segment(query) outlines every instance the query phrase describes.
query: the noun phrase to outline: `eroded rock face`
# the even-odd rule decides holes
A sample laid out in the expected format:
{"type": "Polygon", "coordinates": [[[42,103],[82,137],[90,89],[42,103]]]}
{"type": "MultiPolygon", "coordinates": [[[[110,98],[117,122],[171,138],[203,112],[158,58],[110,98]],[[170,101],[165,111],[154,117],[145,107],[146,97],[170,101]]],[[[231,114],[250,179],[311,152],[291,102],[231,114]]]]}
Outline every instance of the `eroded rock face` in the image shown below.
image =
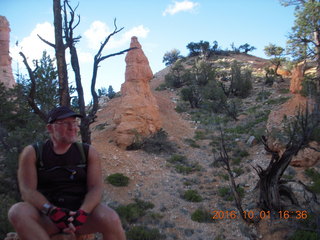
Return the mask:
{"type": "Polygon", "coordinates": [[[299,93],[302,89],[302,83],[304,76],[304,71],[305,65],[302,63],[298,63],[292,71],[292,75],[290,83],[290,92],[295,93],[299,93]]]}
{"type": "Polygon", "coordinates": [[[12,72],[11,62],[11,58],[9,54],[10,30],[9,23],[6,18],[7,17],[1,16],[0,17],[0,82],[2,82],[3,83],[5,87],[10,88],[14,86],[15,84],[14,78],[12,72]]]}
{"type": "Polygon", "coordinates": [[[138,40],[136,37],[132,37],[130,46],[131,48],[136,47],[136,49],[129,51],[125,59],[126,63],[125,82],[121,87],[121,102],[114,116],[114,121],[116,125],[115,133],[115,140],[118,146],[122,148],[125,148],[133,143],[138,136],[148,136],[160,130],[162,124],[159,115],[159,108],[157,102],[150,89],[149,83],[153,76],[148,60],[144,53],[138,40]]]}
{"type": "MultiPolygon", "coordinates": [[[[267,128],[268,132],[276,131],[280,132],[280,130],[284,128],[283,119],[285,115],[287,118],[291,118],[295,116],[300,108],[303,112],[306,108],[307,99],[299,94],[295,94],[292,98],[285,103],[280,106],[272,111],[269,115],[267,124],[267,128]]],[[[316,164],[320,159],[320,153],[310,148],[305,148],[307,149],[300,150],[298,154],[292,158],[291,165],[297,167],[310,167],[316,164]]],[[[285,143],[281,142],[277,139],[274,139],[270,136],[267,143],[270,149],[277,152],[281,155],[285,150],[285,143]]],[[[319,144],[315,142],[309,144],[315,149],[319,149],[319,144]]],[[[312,108],[309,104],[309,109],[312,108]]]]}

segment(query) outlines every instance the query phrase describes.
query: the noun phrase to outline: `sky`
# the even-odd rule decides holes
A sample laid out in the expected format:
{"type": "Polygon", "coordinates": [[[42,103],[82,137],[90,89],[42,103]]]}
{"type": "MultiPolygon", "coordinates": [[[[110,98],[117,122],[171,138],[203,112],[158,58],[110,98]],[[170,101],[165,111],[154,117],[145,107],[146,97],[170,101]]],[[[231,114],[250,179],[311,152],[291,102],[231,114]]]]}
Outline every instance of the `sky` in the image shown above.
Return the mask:
{"type": "MultiPolygon", "coordinates": [[[[288,35],[294,23],[294,7],[283,7],[278,0],[157,0],[153,1],[143,0],[69,0],[72,7],[79,5],[75,13],[80,16],[80,24],[74,31],[76,36],[81,36],[80,42],[76,45],[79,57],[82,81],[85,93],[86,104],[91,100],[90,88],[92,73],[93,59],[99,48],[101,43],[114,29],[114,22],[115,18],[118,29],[124,29],[111,38],[102,54],[107,55],[126,49],[130,46],[130,40],[132,36],[137,36],[154,74],[163,69],[165,65],[162,61],[165,53],[174,49],[178,49],[184,57],[190,53],[186,47],[191,42],[207,41],[212,45],[215,40],[222,49],[231,49],[231,44],[237,47],[247,43],[257,49],[249,53],[266,59],[263,48],[271,43],[285,48],[288,35]]],[[[6,17],[10,24],[10,55],[12,59],[13,74],[26,72],[19,53],[20,50],[27,56],[30,66],[33,59],[40,59],[44,49],[54,58],[53,48],[48,46],[38,38],[37,34],[50,42],[54,41],[52,0],[0,0],[0,15],[6,17]]],[[[104,60],[100,65],[97,78],[96,89],[106,88],[110,85],[118,92],[125,79],[125,54],[104,60]]],[[[74,86],[73,73],[69,64],[69,80],[74,86]]]]}

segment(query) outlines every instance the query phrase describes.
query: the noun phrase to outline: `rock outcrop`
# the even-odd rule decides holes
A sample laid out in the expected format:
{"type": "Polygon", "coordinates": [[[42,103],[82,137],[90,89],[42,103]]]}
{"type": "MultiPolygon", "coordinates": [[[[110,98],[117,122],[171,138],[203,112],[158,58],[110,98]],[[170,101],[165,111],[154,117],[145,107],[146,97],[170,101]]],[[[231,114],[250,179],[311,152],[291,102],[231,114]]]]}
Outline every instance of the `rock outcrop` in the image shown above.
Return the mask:
{"type": "Polygon", "coordinates": [[[6,18],[7,17],[1,16],[0,17],[0,82],[4,84],[5,87],[10,88],[14,86],[15,84],[14,78],[12,72],[11,62],[11,58],[9,54],[10,30],[9,23],[6,18]]]}
{"type": "MultiPolygon", "coordinates": [[[[307,108],[306,107],[307,99],[299,94],[294,94],[294,96],[288,101],[272,111],[269,115],[267,126],[267,131],[270,132],[275,131],[279,131],[284,128],[283,119],[285,115],[287,118],[291,118],[296,115],[299,109],[303,111],[307,108]]],[[[320,153],[310,148],[305,148],[307,149],[300,150],[298,154],[294,156],[291,162],[291,165],[297,167],[310,167],[316,164],[320,159],[320,153]]],[[[269,137],[268,140],[268,145],[270,149],[277,152],[281,155],[285,150],[285,144],[276,139],[269,137]]],[[[319,149],[319,143],[313,142],[309,144],[315,149],[319,149]]]]}
{"type": "Polygon", "coordinates": [[[130,47],[135,49],[128,52],[125,59],[126,63],[125,82],[121,87],[121,102],[116,111],[113,119],[116,125],[115,133],[115,140],[117,145],[122,148],[125,148],[129,146],[139,137],[146,137],[160,130],[162,124],[160,118],[158,105],[156,100],[151,91],[149,83],[153,76],[152,70],[149,65],[149,62],[142,49],[137,37],[132,37],[130,47]]]}
{"type": "Polygon", "coordinates": [[[300,63],[296,65],[292,71],[292,75],[290,83],[290,92],[295,93],[299,93],[302,89],[302,82],[304,77],[304,73],[305,65],[304,63],[300,63]]]}

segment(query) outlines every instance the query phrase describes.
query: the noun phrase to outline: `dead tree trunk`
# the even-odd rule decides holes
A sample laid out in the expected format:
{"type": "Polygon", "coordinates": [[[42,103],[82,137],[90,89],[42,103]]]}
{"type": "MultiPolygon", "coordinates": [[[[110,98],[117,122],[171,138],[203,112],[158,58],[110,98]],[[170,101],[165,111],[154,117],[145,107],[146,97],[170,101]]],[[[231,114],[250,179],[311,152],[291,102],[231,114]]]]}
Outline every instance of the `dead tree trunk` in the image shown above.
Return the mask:
{"type": "Polygon", "coordinates": [[[279,155],[278,152],[273,151],[268,147],[267,143],[267,139],[263,136],[262,141],[265,147],[266,151],[272,154],[272,157],[268,167],[263,170],[259,165],[257,171],[260,179],[259,182],[260,195],[259,202],[260,207],[265,210],[276,211],[282,210],[282,206],[281,202],[280,195],[285,195],[290,198],[292,204],[298,204],[298,203],[291,190],[282,183],[281,178],[285,170],[288,166],[292,159],[294,155],[296,155],[300,149],[300,147],[296,145],[292,145],[286,148],[283,154],[279,155]]]}
{"type": "Polygon", "coordinates": [[[287,123],[286,134],[289,140],[284,151],[281,155],[277,152],[269,148],[266,137],[262,137],[262,141],[265,147],[266,151],[272,154],[271,160],[267,168],[263,170],[259,165],[256,169],[260,179],[258,184],[260,191],[260,196],[259,200],[260,206],[263,210],[278,211],[283,210],[285,203],[281,203],[281,196],[285,196],[290,200],[292,205],[299,205],[291,189],[285,185],[285,181],[280,179],[293,158],[301,149],[309,147],[309,143],[312,139],[312,134],[315,129],[319,127],[319,120],[320,122],[319,113],[316,107],[314,105],[312,113],[309,113],[308,103],[307,102],[305,111],[299,111],[292,122],[287,123]]]}
{"type": "Polygon", "coordinates": [[[59,81],[59,87],[60,105],[66,106],[70,107],[70,99],[68,81],[68,77],[67,66],[65,56],[65,50],[66,48],[63,41],[62,28],[63,30],[62,26],[61,5],[60,0],[53,0],[54,25],[55,33],[55,49],[57,64],[58,75],[59,81]]]}
{"type": "MultiPolygon", "coordinates": [[[[80,16],[77,23],[74,22],[75,18],[75,11],[77,7],[73,9],[69,4],[67,0],[64,0],[64,5],[63,9],[64,15],[64,34],[66,41],[66,45],[70,51],[71,61],[71,65],[75,75],[76,87],[78,95],[78,102],[80,114],[84,117],[81,120],[80,129],[81,137],[83,142],[91,144],[91,136],[90,125],[95,121],[96,115],[98,108],[98,95],[95,89],[97,75],[100,62],[110,57],[123,54],[133,49],[131,48],[115,53],[104,56],[101,56],[103,50],[106,45],[112,36],[119,32],[124,28],[118,29],[116,25],[116,20],[114,20],[114,31],[110,34],[108,36],[101,45],[99,51],[94,57],[93,70],[91,84],[91,94],[93,98],[93,104],[87,112],[84,97],[84,93],[82,85],[80,71],[80,67],[78,59],[77,50],[75,44],[79,41],[80,37],[73,37],[74,30],[80,22],[80,16]],[[69,14],[66,12],[68,7],[69,14]],[[68,15],[70,18],[68,21],[68,15]]],[[[61,11],[60,14],[61,17],[61,11]]]]}

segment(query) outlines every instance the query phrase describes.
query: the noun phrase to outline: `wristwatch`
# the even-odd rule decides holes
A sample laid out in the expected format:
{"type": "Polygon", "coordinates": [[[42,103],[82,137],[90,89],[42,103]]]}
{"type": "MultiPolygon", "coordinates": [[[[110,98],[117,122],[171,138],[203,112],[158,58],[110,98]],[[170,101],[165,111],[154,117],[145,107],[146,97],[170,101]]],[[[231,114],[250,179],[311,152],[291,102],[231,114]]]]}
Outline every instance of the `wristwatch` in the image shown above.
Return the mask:
{"type": "Polygon", "coordinates": [[[50,211],[53,207],[54,206],[49,203],[44,203],[46,204],[43,204],[41,211],[43,214],[48,215],[50,211]]]}

